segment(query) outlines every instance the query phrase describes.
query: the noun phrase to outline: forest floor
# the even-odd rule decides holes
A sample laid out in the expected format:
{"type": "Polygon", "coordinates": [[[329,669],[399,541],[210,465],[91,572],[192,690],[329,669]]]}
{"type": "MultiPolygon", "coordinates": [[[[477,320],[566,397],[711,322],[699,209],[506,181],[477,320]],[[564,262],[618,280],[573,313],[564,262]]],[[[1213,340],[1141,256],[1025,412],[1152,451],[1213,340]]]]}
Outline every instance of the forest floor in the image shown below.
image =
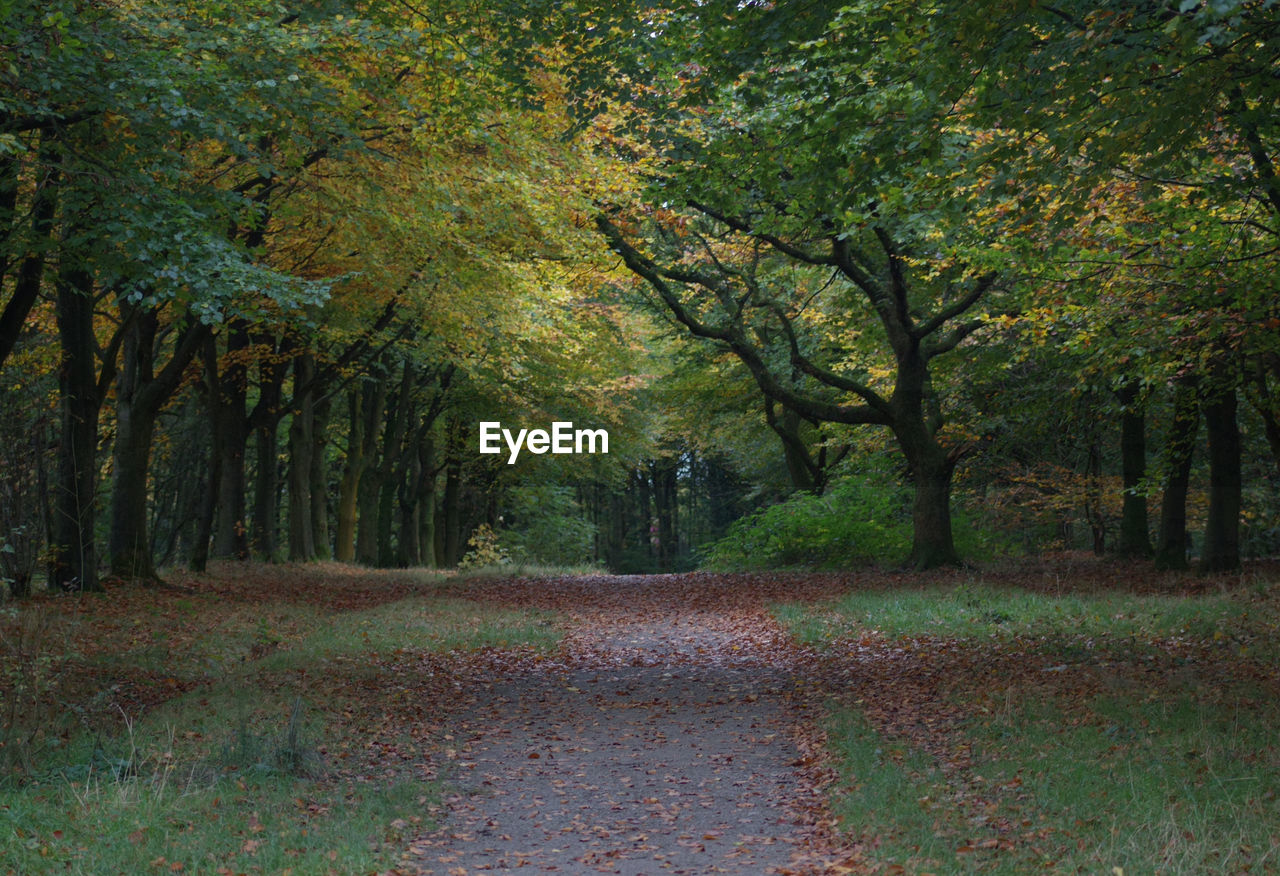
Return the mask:
{"type": "Polygon", "coordinates": [[[337,566],[224,565],[203,576],[173,575],[170,588],[111,587],[106,597],[48,597],[0,606],[0,757],[0,873],[366,873],[461,876],[485,872],[829,874],[850,873],[1280,873],[1280,568],[1261,564],[1228,579],[1153,574],[1139,566],[1073,558],[921,575],[902,573],[508,577],[461,579],[421,572],[373,572],[337,566]]]}

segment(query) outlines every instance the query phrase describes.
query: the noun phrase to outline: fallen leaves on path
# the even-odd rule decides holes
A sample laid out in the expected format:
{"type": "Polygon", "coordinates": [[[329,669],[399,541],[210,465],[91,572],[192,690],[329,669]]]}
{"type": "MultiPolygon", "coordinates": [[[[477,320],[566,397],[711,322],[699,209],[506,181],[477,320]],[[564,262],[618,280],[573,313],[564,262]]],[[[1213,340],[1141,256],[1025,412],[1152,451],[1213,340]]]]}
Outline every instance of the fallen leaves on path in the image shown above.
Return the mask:
{"type": "Polygon", "coordinates": [[[519,866],[545,871],[631,873],[793,873],[846,872],[857,851],[840,847],[818,780],[826,778],[810,715],[824,697],[805,677],[808,655],[773,621],[768,608],[774,601],[831,597],[843,586],[835,579],[768,576],[667,575],[624,578],[606,576],[481,582],[468,588],[468,598],[559,612],[569,617],[558,652],[500,664],[461,694],[467,707],[449,720],[453,740],[442,773],[459,786],[441,830],[414,841],[397,874],[484,873],[519,866]]]}

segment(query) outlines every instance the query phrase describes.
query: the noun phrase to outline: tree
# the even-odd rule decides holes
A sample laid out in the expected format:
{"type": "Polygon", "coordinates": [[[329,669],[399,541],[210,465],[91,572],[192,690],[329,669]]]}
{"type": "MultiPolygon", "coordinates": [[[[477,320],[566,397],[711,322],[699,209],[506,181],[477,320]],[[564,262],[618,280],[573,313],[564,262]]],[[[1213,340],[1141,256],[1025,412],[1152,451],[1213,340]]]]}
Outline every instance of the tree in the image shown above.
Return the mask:
{"type": "MultiPolygon", "coordinates": [[[[983,207],[983,178],[965,175],[977,134],[956,121],[951,110],[967,96],[942,76],[921,77],[917,46],[931,38],[932,17],[906,7],[852,6],[832,16],[819,36],[799,45],[771,42],[753,46],[759,62],[718,92],[713,105],[672,118],[659,138],[670,144],[642,209],[620,206],[603,211],[596,222],[611,246],[693,335],[725,346],[747,366],[765,396],[801,416],[825,422],[880,425],[891,430],[908,465],[915,490],[912,565],[923,568],[958,562],[951,531],[950,495],[953,472],[973,444],[962,435],[948,434],[946,406],[933,377],[936,360],[975,340],[999,287],[998,217],[983,207]],[[868,319],[878,328],[874,349],[868,319]]],[[[747,5],[736,16],[769,15],[747,5]]]]}

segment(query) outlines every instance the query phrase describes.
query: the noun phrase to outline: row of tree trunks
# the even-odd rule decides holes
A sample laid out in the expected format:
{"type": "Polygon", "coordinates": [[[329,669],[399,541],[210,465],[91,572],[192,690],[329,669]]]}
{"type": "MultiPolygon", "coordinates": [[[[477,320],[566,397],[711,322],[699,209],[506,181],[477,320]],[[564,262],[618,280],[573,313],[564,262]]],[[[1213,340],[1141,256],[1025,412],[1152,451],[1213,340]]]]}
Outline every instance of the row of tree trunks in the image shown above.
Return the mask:
{"type": "MultiPolygon", "coordinates": [[[[60,372],[61,420],[57,485],[53,492],[51,586],[69,589],[100,590],[97,535],[99,418],[114,383],[116,416],[107,553],[112,574],[126,579],[157,581],[152,515],[158,508],[151,468],[158,417],[175,395],[190,364],[199,357],[204,378],[195,385],[207,419],[207,463],[190,467],[187,476],[204,480],[184,504],[170,477],[165,488],[166,556],[181,539],[189,544],[191,566],[204,570],[210,558],[274,557],[279,519],[279,429],[289,414],[288,493],[289,556],[296,561],[327,557],[331,538],[329,523],[328,423],[332,410],[332,370],[320,369],[313,351],[296,352],[288,369],[288,338],[251,336],[246,321],[233,321],[216,337],[208,326],[189,318],[164,323],[162,311],[133,305],[112,290],[98,290],[90,272],[63,265],[57,277],[56,315],[63,356],[60,372]],[[102,347],[96,330],[99,299],[113,300],[118,312],[115,331],[102,347]],[[282,405],[283,386],[292,372],[294,392],[289,406],[282,405]],[[252,477],[248,465],[250,441],[258,453],[252,477]],[[189,523],[194,534],[182,537],[178,527],[189,523]],[[254,500],[252,518],[246,507],[252,484],[254,500]],[[174,502],[192,506],[185,513],[174,502]]],[[[349,397],[368,401],[356,404],[355,456],[347,468],[375,477],[348,478],[341,496],[342,554],[388,565],[456,564],[465,547],[463,422],[453,419],[442,459],[435,436],[451,376],[450,369],[427,370],[405,363],[402,382],[391,407],[385,382],[371,382],[349,397]],[[435,491],[440,471],[446,475],[442,496],[435,491]]]]}
{"type": "Polygon", "coordinates": [[[629,470],[622,485],[594,479],[578,484],[577,501],[596,531],[593,558],[615,571],[634,572],[668,571],[688,566],[691,545],[703,544],[721,536],[743,511],[744,486],[722,465],[689,449],[680,453],[640,463],[629,470]]]}
{"type": "Polygon", "coordinates": [[[1179,380],[1174,387],[1173,418],[1169,431],[1159,533],[1154,547],[1150,544],[1145,499],[1139,487],[1145,476],[1145,419],[1136,388],[1128,385],[1118,394],[1122,404],[1121,441],[1124,494],[1120,554],[1130,556],[1153,556],[1158,569],[1187,569],[1190,544],[1186,509],[1195,441],[1201,416],[1206,423],[1209,470],[1209,504],[1198,569],[1205,574],[1233,571],[1241,567],[1240,518],[1242,503],[1242,449],[1238,415],[1238,392],[1228,375],[1218,373],[1209,381],[1179,380]]]}
{"type": "MultiPolygon", "coordinates": [[[[220,556],[273,555],[280,492],[277,484],[279,427],[286,413],[289,418],[289,557],[302,561],[327,556],[332,537],[329,524],[328,426],[334,395],[311,350],[291,357],[294,393],[288,411],[280,402],[287,376],[285,339],[251,339],[244,324],[229,327],[222,358],[208,329],[188,318],[163,327],[158,312],[119,305],[118,330],[102,351],[93,332],[95,285],[87,273],[66,267],[58,274],[57,320],[64,353],[61,381],[63,421],[56,519],[54,583],[64,587],[97,588],[94,546],[98,418],[114,378],[117,432],[114,450],[109,555],[113,575],[155,579],[148,520],[151,447],[158,415],[173,396],[188,363],[203,351],[206,377],[202,390],[212,424],[208,473],[218,501],[204,504],[192,562],[202,568],[210,535],[220,556]],[[252,543],[246,537],[246,449],[251,435],[258,449],[252,543]],[[271,351],[258,362],[257,406],[248,413],[251,345],[271,351]]],[[[447,424],[442,454],[435,438],[448,376],[404,362],[394,392],[385,381],[371,381],[347,392],[351,437],[339,495],[337,549],[339,557],[390,566],[453,564],[464,551],[462,424],[454,418],[447,424]]],[[[1178,384],[1158,542],[1152,551],[1141,487],[1145,477],[1145,413],[1135,385],[1119,391],[1124,504],[1120,552],[1155,557],[1162,568],[1186,566],[1186,495],[1197,422],[1202,415],[1207,423],[1211,499],[1200,566],[1205,573],[1236,569],[1240,565],[1241,452],[1237,390],[1225,374],[1196,389],[1188,382],[1178,384]]],[[[626,525],[609,527],[604,554],[619,557],[626,542],[644,546],[657,568],[670,568],[682,550],[678,459],[657,460],[631,485],[632,500],[643,512],[608,515],[638,520],[629,539],[626,525]]],[[[914,462],[916,532],[947,533],[950,521],[925,519],[948,510],[953,459],[926,435],[899,429],[905,455],[914,462]]],[[[931,565],[937,558],[916,558],[918,564],[931,565]]]]}

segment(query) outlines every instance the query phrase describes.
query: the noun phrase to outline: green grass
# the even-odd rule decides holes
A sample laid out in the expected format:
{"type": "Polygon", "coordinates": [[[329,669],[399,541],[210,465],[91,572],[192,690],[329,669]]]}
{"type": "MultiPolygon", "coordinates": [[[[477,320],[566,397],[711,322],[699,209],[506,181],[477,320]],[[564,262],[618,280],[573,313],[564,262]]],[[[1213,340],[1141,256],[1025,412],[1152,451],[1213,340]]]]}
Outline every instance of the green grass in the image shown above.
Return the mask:
{"type": "Polygon", "coordinates": [[[549,613],[501,608],[457,597],[420,597],[414,596],[365,610],[339,613],[311,604],[279,604],[247,607],[214,620],[207,632],[178,649],[169,646],[162,630],[149,635],[144,643],[122,653],[98,655],[97,662],[115,667],[122,661],[139,669],[158,670],[179,679],[199,679],[211,675],[230,676],[266,669],[276,671],[304,667],[317,661],[410,650],[445,651],[495,647],[553,647],[560,636],[549,613]]]}
{"type": "Polygon", "coordinates": [[[801,641],[839,655],[843,642],[857,641],[861,667],[880,646],[895,654],[902,639],[916,639],[912,660],[942,677],[938,695],[968,715],[956,725],[912,737],[888,734],[865,718],[856,697],[894,697],[893,688],[861,688],[844,704],[833,703],[827,727],[830,752],[840,774],[833,805],[846,830],[862,841],[869,861],[892,872],[1021,874],[1028,873],[1171,874],[1280,873],[1280,703],[1275,699],[1277,604],[1275,588],[1189,597],[1116,593],[1051,595],[972,583],[954,587],[861,591],[821,606],[780,606],[776,613],[801,641]],[[912,743],[968,756],[941,762],[912,743]],[[930,643],[944,644],[961,658],[929,658],[930,643]],[[1005,669],[989,675],[992,659],[1005,669]]]}
{"type": "Polygon", "coordinates": [[[1034,819],[1041,829],[1051,830],[1040,855],[1026,845],[992,858],[991,872],[1017,873],[1032,865],[1053,867],[1057,872],[1110,872],[1117,867],[1128,873],[1208,874],[1276,871],[1280,866],[1280,815],[1275,804],[1280,788],[1280,766],[1275,757],[1276,728],[1280,711],[1272,704],[1245,711],[1191,695],[1172,693],[1167,696],[1108,696],[1094,698],[1067,712],[1033,700],[1018,700],[1007,716],[975,723],[967,732],[977,751],[975,768],[1012,822],[1034,819]],[[1081,710],[1092,713],[1089,720],[1077,720],[1081,710]],[[1017,785],[1017,793],[995,791],[1017,785]]]}
{"type": "Polygon", "coordinates": [[[1280,768],[1275,755],[1276,707],[1243,721],[1199,700],[1178,699],[1137,709],[1133,700],[1112,698],[1092,703],[1111,719],[1100,723],[1075,721],[1071,713],[1035,699],[1019,700],[1007,714],[969,727],[962,737],[974,748],[974,763],[963,776],[944,776],[936,761],[900,741],[882,737],[855,710],[835,709],[828,725],[831,749],[841,777],[833,807],[845,830],[869,842],[869,857],[880,866],[905,868],[905,872],[1023,874],[1028,872],[1162,874],[1266,873],[1280,871],[1280,768]]]}
{"type": "Polygon", "coordinates": [[[106,874],[161,873],[216,874],[231,873],[316,874],[368,872],[391,864],[408,832],[423,829],[425,808],[434,794],[417,783],[402,781],[389,785],[323,785],[268,777],[246,778],[193,787],[175,769],[124,782],[111,775],[44,784],[20,794],[4,794],[0,810],[4,872],[24,874],[66,873],[102,876],[106,874]]]}
{"type": "Polygon", "coordinates": [[[114,733],[104,731],[89,702],[65,703],[58,719],[67,737],[46,740],[21,775],[0,782],[0,874],[267,873],[364,873],[390,868],[408,839],[429,829],[428,810],[439,798],[439,786],[416,771],[440,706],[426,697],[431,675],[417,673],[414,655],[494,648],[550,650],[560,638],[554,615],[427,593],[356,611],[336,612],[322,604],[275,602],[217,606],[198,595],[154,614],[144,608],[121,636],[122,648],[84,661],[120,676],[138,675],[147,686],[199,682],[193,689],[146,710],[114,733]],[[188,611],[205,631],[184,637],[167,625],[188,611]]]}
{"type": "Polygon", "coordinates": [[[880,861],[906,867],[941,859],[950,852],[945,839],[938,834],[931,803],[939,793],[941,774],[936,764],[924,754],[881,737],[859,712],[847,709],[834,709],[830,716],[826,728],[833,758],[842,778],[834,791],[833,813],[845,831],[872,839],[876,845],[875,856],[880,861]]]}
{"type": "Polygon", "coordinates": [[[504,647],[551,648],[560,640],[551,615],[536,611],[506,609],[458,598],[429,599],[413,598],[335,617],[313,610],[291,609],[269,617],[251,635],[273,652],[259,661],[260,667],[276,671],[304,666],[319,661],[416,650],[436,652],[504,647]]]}
{"type": "Polygon", "coordinates": [[[1028,638],[1064,639],[1105,636],[1116,640],[1221,637],[1245,628],[1251,608],[1248,599],[1218,595],[1210,596],[1138,595],[1120,592],[1091,595],[1054,595],[976,582],[952,586],[854,591],[826,606],[786,605],[776,608],[777,617],[805,644],[822,647],[843,636],[875,632],[891,638],[925,636],[959,640],[1028,638]]]}
{"type": "Polygon", "coordinates": [[[603,575],[609,574],[601,565],[581,564],[575,565],[553,564],[517,560],[506,563],[474,566],[458,573],[458,580],[465,582],[471,580],[511,579],[518,578],[548,578],[603,575]]]}

